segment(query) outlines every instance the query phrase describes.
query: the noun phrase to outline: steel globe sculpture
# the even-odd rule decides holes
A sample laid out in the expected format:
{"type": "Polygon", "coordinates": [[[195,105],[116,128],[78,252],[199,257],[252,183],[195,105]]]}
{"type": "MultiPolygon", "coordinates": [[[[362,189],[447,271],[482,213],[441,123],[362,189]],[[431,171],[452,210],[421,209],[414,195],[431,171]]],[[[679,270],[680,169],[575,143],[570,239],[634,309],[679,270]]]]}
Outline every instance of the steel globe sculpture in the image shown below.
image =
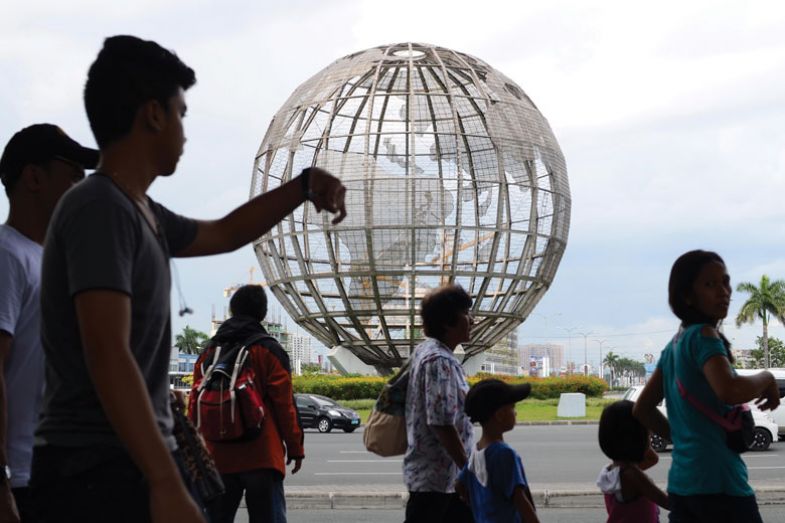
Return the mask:
{"type": "Polygon", "coordinates": [[[371,48],[339,59],[299,86],[273,118],[257,154],[251,190],[252,196],[279,186],[310,166],[320,166],[339,176],[347,188],[347,218],[336,226],[307,203],[253,244],[268,285],[291,318],[328,347],[344,346],[366,363],[384,371],[401,365],[424,336],[418,312],[421,297],[430,289],[452,281],[463,286],[473,296],[475,324],[471,341],[463,346],[467,358],[486,349],[523,322],[552,282],[567,243],[571,201],[564,157],[546,119],[519,86],[481,60],[453,50],[427,44],[404,43],[371,48]]]}

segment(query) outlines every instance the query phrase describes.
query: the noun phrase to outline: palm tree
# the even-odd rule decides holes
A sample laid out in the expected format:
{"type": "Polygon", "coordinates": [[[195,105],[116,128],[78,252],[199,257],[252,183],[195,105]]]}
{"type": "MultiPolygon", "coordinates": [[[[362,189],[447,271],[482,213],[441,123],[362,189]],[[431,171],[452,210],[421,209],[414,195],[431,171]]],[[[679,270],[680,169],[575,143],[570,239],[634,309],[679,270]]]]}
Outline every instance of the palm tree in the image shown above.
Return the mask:
{"type": "Polygon", "coordinates": [[[751,294],[736,316],[736,326],[740,327],[743,323],[754,323],[756,318],[760,318],[763,325],[762,343],[766,368],[770,368],[770,357],[768,343],[768,324],[772,316],[785,326],[785,280],[779,280],[771,281],[767,275],[762,275],[759,287],[747,282],[740,283],[737,287],[737,291],[751,294]]]}
{"type": "Polygon", "coordinates": [[[181,353],[190,354],[199,354],[204,348],[205,344],[209,339],[209,335],[191,328],[186,324],[181,334],[176,335],[174,344],[181,353]]]}
{"type": "Polygon", "coordinates": [[[610,384],[612,388],[614,384],[614,378],[617,368],[620,357],[611,351],[609,351],[603,361],[603,364],[609,368],[611,372],[611,377],[610,384]]]}

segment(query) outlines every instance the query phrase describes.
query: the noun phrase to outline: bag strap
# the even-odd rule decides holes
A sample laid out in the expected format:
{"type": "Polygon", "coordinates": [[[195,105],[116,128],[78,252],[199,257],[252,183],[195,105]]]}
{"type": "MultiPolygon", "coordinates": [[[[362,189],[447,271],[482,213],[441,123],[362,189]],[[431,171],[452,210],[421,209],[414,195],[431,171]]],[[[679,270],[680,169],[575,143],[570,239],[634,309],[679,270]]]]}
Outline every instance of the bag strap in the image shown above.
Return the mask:
{"type": "MultiPolygon", "coordinates": [[[[733,422],[715,412],[687,391],[680,380],[676,377],[676,383],[681,397],[685,399],[697,410],[712,421],[728,431],[738,430],[740,425],[738,422],[739,416],[735,416],[733,422]]],[[[742,410],[749,410],[749,408],[746,404],[736,407],[742,410]]]]}

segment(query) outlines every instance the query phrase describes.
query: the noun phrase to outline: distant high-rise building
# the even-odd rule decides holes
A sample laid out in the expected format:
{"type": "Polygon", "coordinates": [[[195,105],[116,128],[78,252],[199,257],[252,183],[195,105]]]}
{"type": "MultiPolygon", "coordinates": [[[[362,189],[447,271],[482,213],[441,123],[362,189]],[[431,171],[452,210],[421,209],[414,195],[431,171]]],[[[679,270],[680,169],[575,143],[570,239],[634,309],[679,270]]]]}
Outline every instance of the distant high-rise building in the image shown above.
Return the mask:
{"type": "Polygon", "coordinates": [[[495,374],[512,375],[516,375],[520,374],[520,369],[517,351],[517,335],[514,330],[511,333],[501,339],[484,353],[484,361],[481,367],[480,371],[495,374]]]}
{"type": "Polygon", "coordinates": [[[293,367],[298,360],[302,364],[310,364],[312,358],[311,341],[310,337],[298,334],[289,334],[288,339],[288,346],[285,347],[290,357],[293,367]]]}
{"type": "MultiPolygon", "coordinates": [[[[528,374],[528,369],[530,369],[532,361],[536,362],[544,361],[543,358],[547,358],[550,374],[558,373],[564,364],[564,346],[549,343],[543,344],[527,344],[520,346],[519,354],[520,360],[520,365],[524,368],[524,372],[528,374]]],[[[538,362],[538,368],[541,368],[538,362]]]]}

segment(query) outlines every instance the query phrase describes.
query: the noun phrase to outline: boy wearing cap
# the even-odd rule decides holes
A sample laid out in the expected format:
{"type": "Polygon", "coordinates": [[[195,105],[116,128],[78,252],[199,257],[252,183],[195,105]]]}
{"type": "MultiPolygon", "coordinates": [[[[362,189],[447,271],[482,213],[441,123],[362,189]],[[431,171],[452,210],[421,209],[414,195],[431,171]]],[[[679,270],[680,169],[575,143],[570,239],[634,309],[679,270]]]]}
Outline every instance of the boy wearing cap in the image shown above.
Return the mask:
{"type": "Polygon", "coordinates": [[[531,387],[529,383],[513,386],[494,378],[478,382],[470,389],[465,399],[465,411],[472,421],[482,424],[482,436],[473,450],[466,465],[458,476],[457,490],[468,500],[477,523],[539,523],[520,456],[503,440],[503,433],[513,429],[516,421],[515,403],[524,399],[530,394],[531,387]]]}
{"type": "Polygon", "coordinates": [[[28,489],[33,445],[33,436],[42,398],[44,377],[44,357],[40,339],[40,318],[39,295],[42,245],[49,221],[56,204],[65,191],[84,177],[84,168],[93,169],[98,161],[98,151],[85,148],[68,137],[59,127],[49,124],[37,124],[25,128],[15,134],[7,144],[0,159],[0,177],[9,201],[9,214],[5,224],[0,225],[0,352],[0,522],[34,521],[28,489]]]}

